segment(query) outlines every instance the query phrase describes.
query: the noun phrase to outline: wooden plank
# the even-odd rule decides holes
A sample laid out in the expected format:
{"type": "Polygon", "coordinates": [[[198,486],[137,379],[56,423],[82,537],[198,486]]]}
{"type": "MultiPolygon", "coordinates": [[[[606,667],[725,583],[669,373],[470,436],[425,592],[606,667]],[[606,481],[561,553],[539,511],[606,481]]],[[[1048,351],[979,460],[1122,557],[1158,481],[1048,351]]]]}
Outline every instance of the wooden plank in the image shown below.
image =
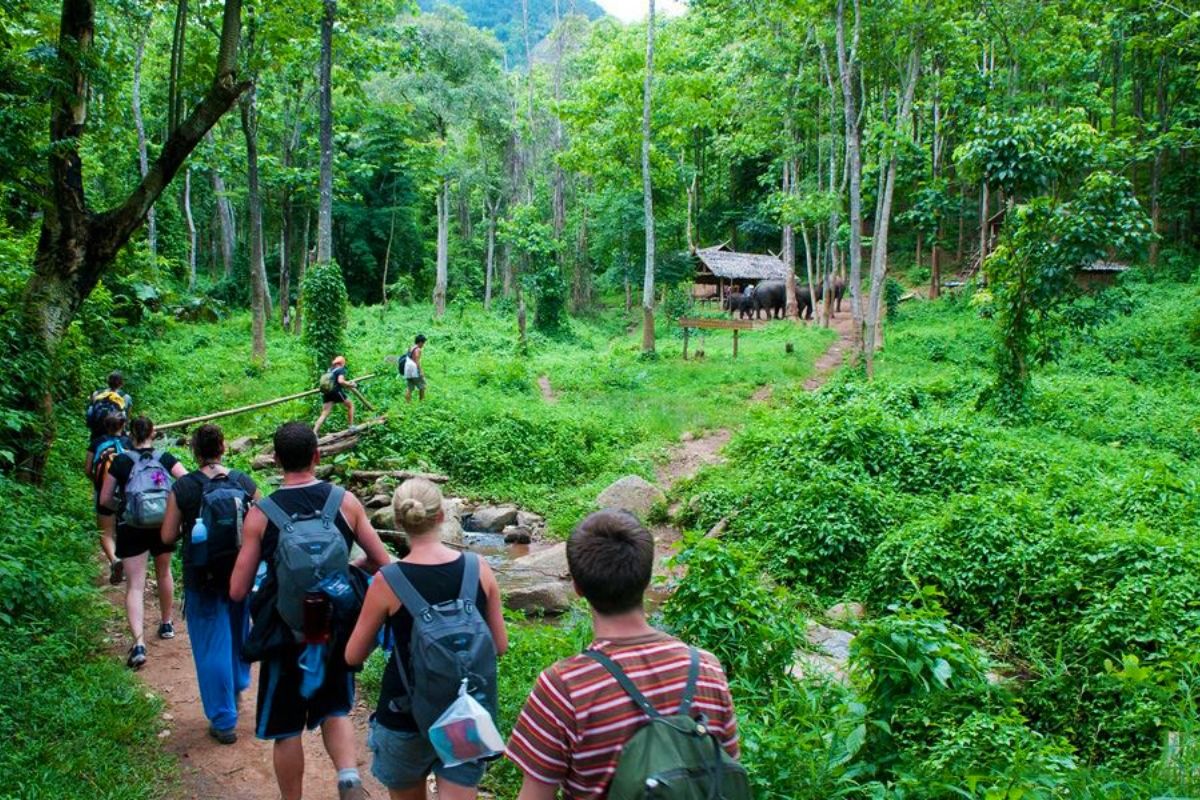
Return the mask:
{"type": "Polygon", "coordinates": [[[717,319],[705,318],[679,318],[678,323],[681,327],[688,328],[723,330],[752,330],[755,326],[753,321],[749,320],[717,319]]]}

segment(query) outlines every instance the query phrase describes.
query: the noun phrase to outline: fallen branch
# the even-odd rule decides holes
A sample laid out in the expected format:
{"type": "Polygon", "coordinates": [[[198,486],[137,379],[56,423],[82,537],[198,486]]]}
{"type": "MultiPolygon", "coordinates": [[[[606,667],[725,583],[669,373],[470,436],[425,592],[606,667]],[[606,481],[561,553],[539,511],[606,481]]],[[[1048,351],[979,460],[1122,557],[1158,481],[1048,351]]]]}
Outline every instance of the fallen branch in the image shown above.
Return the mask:
{"type": "MultiPolygon", "coordinates": [[[[317,388],[302,392],[237,408],[204,415],[168,423],[156,426],[156,430],[160,432],[177,428],[182,428],[224,417],[247,412],[318,394],[322,391],[317,388]]],[[[357,382],[368,380],[376,376],[375,374],[369,374],[356,379],[357,382]]]]}
{"type": "MultiPolygon", "coordinates": [[[[335,455],[354,448],[359,442],[359,433],[364,429],[386,423],[387,417],[379,417],[359,424],[351,428],[329,434],[318,439],[318,450],[322,456],[335,455]]],[[[252,465],[253,469],[266,469],[274,466],[274,459],[273,448],[268,448],[253,460],[252,465]]]]}

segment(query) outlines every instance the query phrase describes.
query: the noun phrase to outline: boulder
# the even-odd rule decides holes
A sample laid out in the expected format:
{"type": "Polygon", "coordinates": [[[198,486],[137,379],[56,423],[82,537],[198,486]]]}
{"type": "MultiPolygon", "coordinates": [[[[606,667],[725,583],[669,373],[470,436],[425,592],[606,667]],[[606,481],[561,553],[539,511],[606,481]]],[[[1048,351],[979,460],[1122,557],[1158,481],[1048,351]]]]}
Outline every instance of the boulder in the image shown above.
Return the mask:
{"type": "Polygon", "coordinates": [[[557,580],[548,580],[533,585],[515,588],[506,592],[504,596],[505,605],[510,609],[529,614],[540,612],[550,615],[561,614],[568,610],[573,599],[573,592],[568,583],[557,580]]]}
{"type": "Polygon", "coordinates": [[[847,631],[832,628],[816,623],[810,622],[807,629],[806,638],[809,644],[826,656],[844,664],[849,660],[851,643],[855,635],[847,631]]]}
{"type": "Polygon", "coordinates": [[[527,529],[531,531],[545,526],[545,519],[539,515],[530,512],[522,511],[518,511],[516,525],[527,529]]]}
{"type": "Polygon", "coordinates": [[[469,522],[472,530],[499,533],[506,527],[517,522],[518,510],[512,506],[480,506],[470,516],[469,522]]]}
{"type": "Polygon", "coordinates": [[[566,542],[560,542],[552,546],[510,561],[509,571],[518,574],[536,574],[547,578],[564,579],[570,576],[566,556],[566,542]]]}
{"type": "Polygon", "coordinates": [[[628,475],[618,480],[605,489],[597,499],[597,505],[601,508],[611,508],[622,509],[644,518],[655,504],[665,502],[665,495],[660,489],[638,475],[628,475]]]}
{"type": "Polygon", "coordinates": [[[464,541],[464,531],[461,523],[458,517],[447,514],[440,531],[440,537],[442,541],[454,545],[462,545],[464,541]]]}
{"type": "Polygon", "coordinates": [[[386,505],[376,509],[371,513],[370,518],[371,524],[376,528],[390,530],[397,530],[394,508],[390,502],[386,505]]]}
{"type": "Polygon", "coordinates": [[[257,440],[255,436],[244,436],[234,440],[228,445],[228,449],[231,454],[240,454],[246,452],[254,445],[257,440]]]}
{"type": "Polygon", "coordinates": [[[826,618],[835,622],[854,622],[861,621],[865,616],[865,610],[862,604],[857,602],[840,602],[826,609],[825,614],[826,618]]]}
{"type": "Polygon", "coordinates": [[[364,501],[365,507],[369,509],[376,509],[385,507],[391,504],[392,499],[391,495],[385,494],[377,494],[364,501]]]}
{"type": "Polygon", "coordinates": [[[529,544],[532,540],[532,536],[531,532],[527,527],[510,525],[503,530],[504,542],[507,544],[529,544]]]}

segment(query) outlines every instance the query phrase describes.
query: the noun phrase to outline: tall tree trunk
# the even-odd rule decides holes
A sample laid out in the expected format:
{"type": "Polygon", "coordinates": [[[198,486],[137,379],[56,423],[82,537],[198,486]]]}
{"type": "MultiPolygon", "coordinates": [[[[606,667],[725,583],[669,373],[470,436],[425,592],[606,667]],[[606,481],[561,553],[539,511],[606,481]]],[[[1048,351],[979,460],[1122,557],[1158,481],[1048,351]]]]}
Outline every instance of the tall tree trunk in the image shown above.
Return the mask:
{"type": "Polygon", "coordinates": [[[191,170],[188,166],[185,170],[185,176],[181,194],[181,206],[185,220],[188,236],[188,292],[194,292],[196,283],[197,271],[197,234],[191,208],[191,185],[190,178],[191,170]]]}
{"type": "Polygon", "coordinates": [[[333,118],[331,82],[333,31],[336,15],[336,0],[323,0],[324,11],[321,23],[318,79],[319,83],[319,192],[317,246],[317,263],[324,264],[332,260],[333,141],[333,118]]]}
{"type": "Polygon", "coordinates": [[[845,130],[846,163],[848,168],[850,219],[850,265],[849,286],[854,327],[854,344],[857,350],[862,348],[864,312],[860,291],[862,274],[862,209],[860,131],[855,86],[858,63],[858,49],[861,16],[858,0],[854,0],[855,19],[851,45],[847,50],[845,30],[845,0],[838,0],[836,19],[836,40],[839,75],[842,89],[845,130]]]}
{"type": "Polygon", "coordinates": [[[564,56],[564,34],[559,0],[554,1],[555,24],[555,63],[553,73],[553,90],[556,112],[553,116],[552,138],[551,142],[553,166],[552,193],[552,223],[555,240],[558,244],[556,257],[561,271],[564,264],[566,249],[562,245],[562,237],[565,226],[566,182],[565,174],[557,158],[563,147],[563,126],[561,117],[557,111],[562,99],[562,63],[564,56]]]}
{"type": "MultiPolygon", "coordinates": [[[[119,205],[102,212],[93,211],[86,202],[80,149],[87,116],[95,23],[95,0],[63,0],[50,113],[50,141],[46,198],[32,270],[21,301],[25,322],[27,347],[39,351],[54,371],[60,345],[79,309],[120,250],[145,222],[147,213],[209,129],[232,106],[246,86],[235,81],[236,50],[240,26],[240,0],[226,0],[214,80],[201,102],[167,137],[160,154],[134,189],[119,205]]],[[[19,433],[13,447],[15,464],[23,477],[40,482],[55,432],[52,395],[47,392],[29,392],[24,409],[37,414],[37,422],[19,433]]],[[[41,375],[43,386],[55,386],[56,374],[41,375]]]]}
{"type": "Polygon", "coordinates": [[[172,46],[169,68],[168,89],[167,132],[172,134],[183,118],[183,102],[181,88],[185,48],[188,8],[188,0],[177,0],[172,46]]]}
{"type": "MultiPolygon", "coordinates": [[[[533,166],[535,162],[534,99],[533,71],[529,11],[529,0],[521,0],[522,14],[522,28],[527,72],[526,76],[527,96],[527,132],[524,145],[523,166],[525,194],[525,202],[532,204],[534,197],[533,166]]],[[[514,290],[520,295],[519,282],[514,281],[514,290]]]]}
{"type": "MultiPolygon", "coordinates": [[[[799,319],[799,307],[797,293],[797,284],[795,272],[796,259],[795,248],[795,235],[793,225],[789,222],[782,225],[782,239],[781,244],[782,258],[786,272],[786,290],[785,313],[788,319],[799,319]]],[[[783,165],[781,187],[783,193],[792,195],[794,180],[794,161],[788,158],[783,165]]],[[[810,282],[810,301],[812,296],[810,282]]],[[[788,141],[792,139],[789,134],[788,141]]]]}
{"type": "Polygon", "coordinates": [[[495,254],[497,219],[499,199],[493,200],[485,197],[484,204],[487,217],[486,224],[485,290],[484,299],[484,310],[490,310],[493,290],[495,267],[495,254]]]}
{"type": "MultiPolygon", "coordinates": [[[[225,183],[219,167],[213,166],[210,171],[214,198],[214,206],[217,225],[218,241],[224,277],[228,279],[232,277],[234,265],[236,234],[232,204],[228,197],[225,183]]],[[[209,140],[213,139],[210,134],[209,140]]]]}
{"type": "MultiPolygon", "coordinates": [[[[1151,228],[1153,236],[1150,240],[1148,258],[1150,266],[1154,266],[1158,263],[1162,230],[1161,215],[1161,181],[1166,153],[1166,144],[1160,140],[1157,144],[1152,164],[1150,194],[1151,198],[1151,228]]],[[[1156,111],[1158,119],[1158,132],[1161,137],[1168,132],[1167,75],[1167,60],[1165,55],[1160,56],[1156,86],[1156,111]]]]}
{"type": "Polygon", "coordinates": [[[576,244],[576,251],[573,286],[573,307],[576,312],[586,309],[591,305],[592,293],[591,268],[588,249],[589,223],[588,207],[586,203],[580,203],[580,216],[576,244]]]}
{"type": "Polygon", "coordinates": [[[645,263],[643,293],[643,326],[642,349],[643,353],[655,352],[654,307],[655,260],[655,236],[651,165],[651,125],[655,24],[655,0],[648,0],[647,41],[643,99],[642,134],[642,171],[645,233],[645,263]]]}
{"type": "Polygon", "coordinates": [[[312,214],[310,209],[306,209],[303,233],[303,245],[299,265],[299,272],[297,278],[297,283],[300,288],[297,297],[296,311],[293,322],[293,333],[299,335],[303,329],[303,283],[310,259],[311,249],[311,230],[312,214]]]}
{"type": "Polygon", "coordinates": [[[433,299],[435,310],[435,315],[440,317],[445,313],[448,273],[449,207],[449,179],[445,176],[441,176],[439,184],[439,188],[436,200],[437,208],[437,232],[436,277],[433,299]]]}
{"type": "Polygon", "coordinates": [[[967,198],[965,182],[960,182],[960,195],[958,207],[958,232],[955,262],[961,267],[965,252],[966,232],[966,202],[967,198]]]}
{"type": "MultiPolygon", "coordinates": [[[[151,23],[148,19],[138,38],[135,53],[131,105],[137,135],[139,172],[140,178],[144,180],[149,170],[146,133],[141,104],[141,78],[145,47],[151,23]]],[[[152,261],[157,261],[157,237],[156,214],[152,204],[146,214],[148,243],[152,261]]]]}
{"type": "MultiPolygon", "coordinates": [[[[885,185],[879,207],[878,224],[874,236],[869,304],[867,311],[865,344],[866,372],[868,379],[873,377],[875,350],[883,313],[882,300],[887,269],[890,222],[898,164],[898,159],[894,149],[888,160],[885,185]]],[[[910,128],[911,116],[920,69],[920,50],[915,45],[910,52],[908,69],[895,123],[896,141],[910,128]]]]}
{"type": "Polygon", "coordinates": [[[988,256],[989,240],[989,226],[990,208],[989,187],[986,179],[981,183],[980,204],[979,258],[980,269],[988,256]]]}
{"type": "Polygon", "coordinates": [[[251,283],[252,336],[252,360],[260,364],[265,363],[266,356],[265,328],[267,311],[270,304],[265,266],[261,196],[259,185],[259,171],[257,141],[257,116],[256,91],[253,87],[240,99],[241,123],[246,145],[247,183],[250,250],[249,270],[251,283]]]}
{"type": "Polygon", "coordinates": [[[386,309],[388,301],[387,289],[390,270],[390,260],[394,238],[396,217],[396,180],[393,178],[389,231],[381,280],[381,309],[386,309]]]}
{"type": "Polygon", "coordinates": [[[813,254],[808,231],[807,225],[802,222],[801,227],[802,238],[804,243],[805,249],[806,275],[810,301],[815,308],[817,302],[817,293],[815,292],[813,254]]]}

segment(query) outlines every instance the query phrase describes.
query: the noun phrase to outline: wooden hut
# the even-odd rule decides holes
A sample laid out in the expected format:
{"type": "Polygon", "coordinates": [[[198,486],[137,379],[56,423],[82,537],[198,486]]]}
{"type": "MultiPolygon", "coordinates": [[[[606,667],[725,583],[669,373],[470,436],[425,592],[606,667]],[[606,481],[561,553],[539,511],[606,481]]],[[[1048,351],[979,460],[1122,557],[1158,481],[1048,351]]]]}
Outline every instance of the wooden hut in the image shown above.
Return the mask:
{"type": "Polygon", "coordinates": [[[781,259],[772,255],[734,252],[725,243],[715,246],[695,250],[696,266],[693,294],[699,300],[719,300],[728,291],[740,291],[753,284],[766,280],[786,280],[787,268],[781,259]]]}
{"type": "Polygon", "coordinates": [[[1091,264],[1083,266],[1077,270],[1074,277],[1077,285],[1085,291],[1093,291],[1114,285],[1120,274],[1128,270],[1128,266],[1120,263],[1104,260],[1097,260],[1091,264]]]}

